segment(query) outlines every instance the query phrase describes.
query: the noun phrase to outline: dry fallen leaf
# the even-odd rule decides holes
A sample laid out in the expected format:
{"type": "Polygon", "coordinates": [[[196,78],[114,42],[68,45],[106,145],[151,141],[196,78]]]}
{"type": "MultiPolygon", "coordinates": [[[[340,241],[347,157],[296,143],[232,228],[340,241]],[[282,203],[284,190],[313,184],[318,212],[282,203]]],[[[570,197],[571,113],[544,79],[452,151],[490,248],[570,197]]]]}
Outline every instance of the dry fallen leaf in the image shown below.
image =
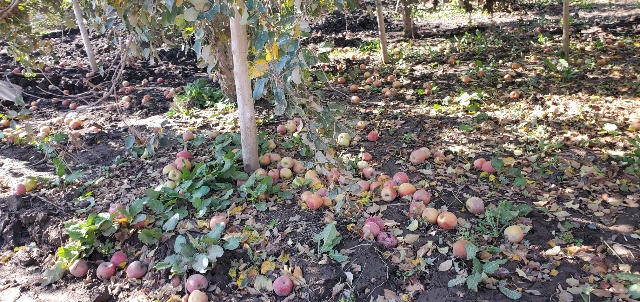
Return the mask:
{"type": "Polygon", "coordinates": [[[441,271],[446,271],[450,270],[453,266],[453,261],[451,260],[446,260],[439,265],[438,270],[441,271]]]}

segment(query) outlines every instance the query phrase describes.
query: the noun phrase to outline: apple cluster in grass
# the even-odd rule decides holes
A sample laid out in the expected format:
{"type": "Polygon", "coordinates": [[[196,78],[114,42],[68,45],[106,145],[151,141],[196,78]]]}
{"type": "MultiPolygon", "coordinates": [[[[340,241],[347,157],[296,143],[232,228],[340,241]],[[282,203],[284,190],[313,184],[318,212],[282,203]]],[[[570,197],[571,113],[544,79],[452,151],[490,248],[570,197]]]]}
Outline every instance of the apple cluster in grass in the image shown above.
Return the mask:
{"type": "Polygon", "coordinates": [[[302,123],[302,119],[298,117],[295,118],[286,122],[286,123],[278,125],[276,129],[277,134],[282,135],[288,134],[292,134],[298,131],[298,126],[302,123]]]}
{"type": "MultiPolygon", "coordinates": [[[[96,277],[101,280],[107,280],[114,276],[117,268],[124,268],[125,273],[128,278],[141,279],[147,272],[147,265],[137,259],[127,265],[127,255],[121,251],[117,251],[111,257],[110,261],[101,262],[96,269],[96,277]]],[[[76,277],[84,277],[88,273],[89,266],[87,261],[83,259],[76,259],[70,264],[69,269],[70,274],[76,277]]]]}

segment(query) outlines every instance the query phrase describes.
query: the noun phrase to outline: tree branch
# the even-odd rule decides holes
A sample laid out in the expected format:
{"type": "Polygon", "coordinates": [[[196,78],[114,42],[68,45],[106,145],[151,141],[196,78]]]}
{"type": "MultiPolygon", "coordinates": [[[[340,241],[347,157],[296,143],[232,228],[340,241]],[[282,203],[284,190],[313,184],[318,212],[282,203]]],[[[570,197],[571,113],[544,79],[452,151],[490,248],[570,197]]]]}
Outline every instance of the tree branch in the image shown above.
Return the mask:
{"type": "Polygon", "coordinates": [[[4,8],[5,9],[0,9],[0,20],[1,20],[9,16],[12,11],[17,7],[20,1],[21,0],[11,0],[8,7],[4,8]]]}

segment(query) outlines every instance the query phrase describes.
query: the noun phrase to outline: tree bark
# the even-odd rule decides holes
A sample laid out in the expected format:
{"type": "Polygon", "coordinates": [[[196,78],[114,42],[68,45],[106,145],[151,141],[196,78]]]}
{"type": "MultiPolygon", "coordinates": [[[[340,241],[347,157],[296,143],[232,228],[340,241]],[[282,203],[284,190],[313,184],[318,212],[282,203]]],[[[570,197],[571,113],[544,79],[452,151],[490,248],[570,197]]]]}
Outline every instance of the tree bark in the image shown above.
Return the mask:
{"type": "Polygon", "coordinates": [[[240,23],[242,18],[239,12],[238,6],[244,7],[244,0],[238,0],[234,8],[235,12],[235,16],[230,19],[231,44],[233,60],[233,67],[240,124],[242,154],[245,172],[252,172],[259,168],[258,153],[257,128],[254,105],[249,77],[247,58],[248,50],[248,39],[245,25],[240,23]]]}
{"type": "Polygon", "coordinates": [[[90,41],[88,33],[83,20],[82,11],[79,5],[78,0],[73,0],[73,7],[78,27],[82,37],[85,49],[91,68],[93,72],[99,72],[98,66],[95,59],[93,50],[90,41]]]}
{"type": "Polygon", "coordinates": [[[569,50],[570,36],[569,5],[569,0],[563,0],[563,46],[564,58],[569,61],[569,50]]]}
{"type": "Polygon", "coordinates": [[[226,97],[235,102],[236,100],[236,89],[233,72],[234,72],[234,68],[232,52],[230,40],[231,35],[229,23],[230,19],[227,15],[221,14],[216,14],[213,19],[212,23],[214,27],[213,44],[216,46],[211,48],[217,60],[217,74],[219,78],[222,91],[226,97]]]}
{"type": "Polygon", "coordinates": [[[380,42],[383,62],[388,64],[389,60],[387,46],[386,34],[385,29],[384,16],[383,16],[381,0],[375,0],[377,16],[378,26],[379,26],[380,38],[380,42]]]}
{"type": "Polygon", "coordinates": [[[412,11],[411,7],[409,5],[409,1],[407,0],[400,0],[400,2],[402,6],[402,12],[404,28],[404,36],[407,38],[413,38],[415,33],[413,23],[413,21],[411,17],[412,11]]]}

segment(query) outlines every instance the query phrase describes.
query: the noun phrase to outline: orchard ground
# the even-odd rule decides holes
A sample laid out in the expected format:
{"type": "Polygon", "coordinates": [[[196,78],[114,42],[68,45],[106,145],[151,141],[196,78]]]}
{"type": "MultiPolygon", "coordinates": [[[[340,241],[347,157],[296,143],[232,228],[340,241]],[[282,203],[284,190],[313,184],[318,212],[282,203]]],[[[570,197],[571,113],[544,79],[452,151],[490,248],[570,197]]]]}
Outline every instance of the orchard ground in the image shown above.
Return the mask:
{"type": "MultiPolygon", "coordinates": [[[[69,242],[64,223],[82,221],[91,213],[106,212],[115,203],[130,205],[167,179],[160,171],[175,159],[175,154],[187,145],[195,163],[216,161],[216,147],[238,129],[234,105],[221,101],[205,110],[185,110],[165,97],[165,92],[209,76],[195,66],[194,57],[173,49],[159,52],[165,62],[152,66],[146,62],[131,60],[122,77],[132,85],[129,105],[111,98],[97,102],[111,84],[108,77],[88,77],[81,40],[75,30],[48,34],[56,48],[57,60],[42,58],[53,70],[30,77],[8,73],[6,79],[24,88],[26,104],[42,99],[34,112],[15,119],[21,127],[51,127],[51,137],[46,144],[25,139],[21,145],[10,143],[6,134],[0,148],[1,224],[0,293],[3,301],[166,301],[184,296],[184,283],[172,287],[169,271],[152,268],[174,252],[175,235],[208,233],[208,219],[220,213],[230,218],[225,232],[244,236],[238,249],[227,250],[207,273],[209,297],[215,301],[281,300],[296,301],[506,301],[521,294],[520,301],[629,301],[640,298],[638,210],[639,171],[629,168],[640,155],[629,139],[637,139],[640,126],[638,67],[640,62],[639,10],[635,1],[584,1],[572,4],[573,28],[571,60],[565,61],[560,58],[560,5],[540,3],[493,16],[474,14],[470,25],[467,15],[447,6],[433,13],[427,8],[416,11],[418,33],[412,41],[401,38],[401,20],[393,13],[394,3],[385,4],[392,64],[380,64],[375,21],[364,8],[346,17],[339,13],[328,16],[306,42],[311,49],[324,42],[333,43],[330,61],[313,68],[313,88],[323,95],[323,104],[355,132],[348,147],[335,147],[333,155],[348,163],[339,169],[347,184],[327,181],[332,158],[308,152],[296,133],[276,134],[277,125],[286,124],[290,118],[274,116],[267,100],[257,100],[259,129],[277,144],[273,151],[261,150],[295,158],[318,172],[321,185],[296,188],[292,180],[281,180],[283,190],[293,193],[291,200],[275,193],[264,200],[246,201],[234,182],[229,204],[196,219],[194,206],[182,200],[188,215],[161,236],[159,244],[147,244],[139,236],[141,230],[123,223],[121,230],[109,237],[99,236],[102,245],[87,257],[90,272],[85,279],[66,275],[55,283],[43,287],[42,272],[53,264],[56,250],[69,242]],[[379,174],[408,173],[411,184],[432,194],[428,206],[457,215],[457,228],[448,230],[418,219],[407,218],[410,201],[400,198],[387,202],[380,199],[380,192],[362,193],[351,184],[360,178],[355,167],[363,151],[373,155],[369,163],[379,174]],[[114,278],[104,282],[96,278],[95,268],[117,250],[125,251],[129,262],[141,260],[150,267],[143,279],[129,279],[119,267],[114,278]],[[380,216],[385,222],[384,230],[398,237],[399,243],[394,249],[361,237],[363,225],[369,216],[380,216]],[[300,200],[301,192],[326,187],[332,204],[311,212],[300,200]],[[297,284],[288,298],[278,297],[268,288],[279,275],[290,275],[297,284]],[[472,242],[470,260],[453,258],[452,245],[461,238],[472,242]],[[18,198],[12,195],[14,185],[31,176],[38,179],[37,188],[18,198]],[[335,245],[313,239],[333,222],[342,241],[335,245]],[[501,229],[517,224],[525,231],[524,240],[515,244],[505,240],[501,229]],[[481,197],[486,207],[484,216],[471,215],[464,205],[469,197],[481,197]],[[408,160],[412,151],[426,146],[432,154],[424,163],[413,164],[408,160]],[[54,136],[58,133],[73,134],[63,119],[82,120],[78,138],[54,136]],[[486,173],[474,168],[474,160],[484,157],[498,172],[486,173]],[[52,102],[53,98],[79,103],[76,111],[52,102]],[[188,129],[197,135],[195,141],[183,142],[181,134],[188,129]],[[150,141],[155,152],[140,160],[150,141]],[[347,257],[339,262],[328,256],[333,251],[347,257]],[[375,142],[366,138],[373,129],[380,134],[375,142]],[[364,73],[369,72],[374,77],[368,85],[364,73]],[[151,98],[147,105],[140,102],[147,93],[151,98]],[[64,180],[55,171],[64,166],[64,180]],[[360,96],[357,105],[351,102],[352,95],[360,96]],[[356,127],[357,121],[365,121],[363,130],[356,127]],[[63,116],[62,126],[54,121],[63,116]],[[378,78],[381,88],[372,84],[378,78]]],[[[92,44],[106,68],[118,62],[117,50],[105,37],[94,37],[92,44]]],[[[162,228],[166,219],[145,208],[149,223],[141,229],[162,228]]],[[[10,116],[22,108],[3,101],[3,114],[10,116]]],[[[0,70],[16,68],[10,57],[1,56],[0,70]]],[[[225,150],[237,147],[233,141],[226,140],[225,150]]]]}

